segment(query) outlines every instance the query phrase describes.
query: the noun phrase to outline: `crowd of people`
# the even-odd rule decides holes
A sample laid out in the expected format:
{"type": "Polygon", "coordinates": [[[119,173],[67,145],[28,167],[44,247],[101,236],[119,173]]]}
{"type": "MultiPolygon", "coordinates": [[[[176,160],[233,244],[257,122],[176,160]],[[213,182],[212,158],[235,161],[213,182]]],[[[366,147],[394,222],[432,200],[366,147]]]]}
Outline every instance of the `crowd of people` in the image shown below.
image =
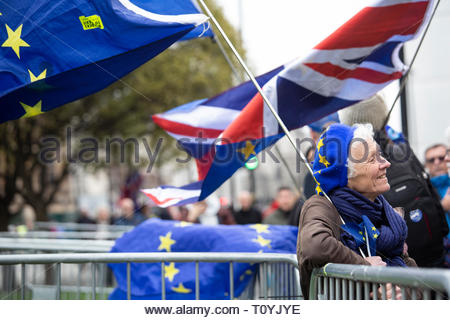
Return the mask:
{"type": "Polygon", "coordinates": [[[166,220],[174,220],[212,225],[223,224],[229,225],[238,224],[242,225],[263,223],[264,224],[287,225],[297,226],[301,207],[304,202],[303,197],[299,196],[297,191],[287,186],[282,186],[278,190],[276,195],[270,205],[263,210],[255,204],[255,200],[253,194],[245,190],[238,194],[238,204],[232,204],[227,198],[223,197],[219,199],[213,196],[203,201],[187,206],[174,207],[164,208],[152,207],[146,204],[140,205],[130,198],[122,198],[118,203],[116,212],[111,214],[109,210],[103,207],[99,208],[96,213],[91,213],[86,210],[80,210],[76,223],[86,224],[113,225],[124,225],[135,226],[141,223],[147,219],[155,217],[166,220]],[[95,214],[96,219],[92,218],[95,214]]]}

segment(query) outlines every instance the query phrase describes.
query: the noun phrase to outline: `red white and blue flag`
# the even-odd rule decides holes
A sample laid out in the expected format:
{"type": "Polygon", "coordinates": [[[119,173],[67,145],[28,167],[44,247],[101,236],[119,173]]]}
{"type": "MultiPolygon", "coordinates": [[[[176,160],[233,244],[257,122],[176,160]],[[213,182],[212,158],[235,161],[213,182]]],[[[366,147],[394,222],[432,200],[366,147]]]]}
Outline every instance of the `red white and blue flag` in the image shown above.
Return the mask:
{"type": "MultiPolygon", "coordinates": [[[[303,126],[332,113],[370,97],[404,74],[408,67],[399,59],[399,51],[404,42],[410,40],[419,35],[429,20],[434,4],[434,0],[384,0],[364,8],[327,38],[318,44],[306,58],[299,58],[257,78],[264,92],[290,131],[303,126]]],[[[196,101],[153,116],[154,121],[179,141],[182,146],[197,160],[199,178],[197,182],[182,187],[162,186],[157,188],[141,190],[159,206],[181,205],[202,200],[212,193],[249,159],[265,148],[271,145],[284,135],[275,119],[259,93],[250,81],[210,99],[196,101]]]]}

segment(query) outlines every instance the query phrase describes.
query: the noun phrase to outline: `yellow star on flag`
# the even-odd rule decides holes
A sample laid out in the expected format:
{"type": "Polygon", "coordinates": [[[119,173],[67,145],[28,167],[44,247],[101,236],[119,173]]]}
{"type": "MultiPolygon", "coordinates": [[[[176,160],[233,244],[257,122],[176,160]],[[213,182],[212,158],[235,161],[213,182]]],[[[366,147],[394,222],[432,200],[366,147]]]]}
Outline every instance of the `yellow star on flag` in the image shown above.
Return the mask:
{"type": "Polygon", "coordinates": [[[323,138],[321,138],[318,143],[317,148],[317,152],[320,152],[321,147],[325,146],[324,145],[323,140],[323,138]]]}
{"type": "Polygon", "coordinates": [[[246,144],[244,148],[241,148],[236,151],[240,152],[245,155],[245,160],[247,160],[248,159],[250,155],[254,154],[256,157],[256,154],[254,150],[255,146],[250,141],[246,141],[246,144]]]}
{"type": "Polygon", "coordinates": [[[41,100],[33,106],[30,106],[22,102],[20,102],[20,103],[25,111],[25,114],[20,118],[26,118],[31,117],[44,113],[42,110],[42,100],[41,100]]]}
{"type": "Polygon", "coordinates": [[[172,251],[171,250],[171,246],[177,242],[171,238],[172,233],[170,232],[169,232],[164,236],[159,236],[160,242],[160,244],[157,250],[161,250],[165,249],[168,252],[172,251]]]}
{"type": "Polygon", "coordinates": [[[171,287],[172,291],[179,293],[184,293],[186,294],[192,292],[192,290],[188,288],[185,288],[183,284],[184,283],[179,283],[178,287],[171,287]]]}
{"type": "Polygon", "coordinates": [[[378,238],[378,234],[374,233],[376,234],[373,234],[373,238],[376,239],[378,238]]]}
{"type": "Polygon", "coordinates": [[[376,229],[373,225],[372,230],[373,231],[377,230],[376,229]]]}
{"type": "Polygon", "coordinates": [[[185,227],[190,226],[194,223],[183,221],[180,222],[175,225],[178,227],[185,227]]]}
{"type": "Polygon", "coordinates": [[[257,242],[258,243],[262,246],[266,246],[270,248],[271,246],[270,247],[271,240],[267,239],[265,239],[259,235],[258,234],[258,238],[256,239],[252,239],[253,242],[257,242]]]}
{"type": "Polygon", "coordinates": [[[258,224],[254,224],[249,227],[252,228],[256,230],[258,234],[259,233],[269,233],[268,229],[269,227],[269,225],[258,224]]]}
{"type": "Polygon", "coordinates": [[[327,161],[326,157],[319,154],[319,158],[320,158],[319,162],[325,165],[325,167],[327,167],[331,164],[327,161]]]}
{"type": "Polygon", "coordinates": [[[169,265],[165,265],[164,268],[165,278],[167,278],[172,282],[175,275],[179,273],[179,269],[175,268],[174,263],[175,262],[171,262],[169,265]]]}
{"type": "Polygon", "coordinates": [[[43,79],[46,77],[46,73],[47,69],[43,69],[45,70],[43,71],[37,76],[36,76],[31,72],[32,71],[28,69],[30,77],[30,81],[33,82],[43,79]]]}
{"type": "Polygon", "coordinates": [[[243,281],[243,279],[244,279],[246,275],[252,275],[253,272],[251,271],[253,270],[247,269],[244,274],[243,273],[240,277],[240,280],[243,281]]]}
{"type": "Polygon", "coordinates": [[[21,37],[22,27],[24,25],[20,25],[14,32],[7,24],[5,24],[8,36],[7,40],[2,44],[2,47],[11,47],[18,57],[20,60],[20,47],[30,47],[28,46],[30,45],[20,38],[21,37]]]}

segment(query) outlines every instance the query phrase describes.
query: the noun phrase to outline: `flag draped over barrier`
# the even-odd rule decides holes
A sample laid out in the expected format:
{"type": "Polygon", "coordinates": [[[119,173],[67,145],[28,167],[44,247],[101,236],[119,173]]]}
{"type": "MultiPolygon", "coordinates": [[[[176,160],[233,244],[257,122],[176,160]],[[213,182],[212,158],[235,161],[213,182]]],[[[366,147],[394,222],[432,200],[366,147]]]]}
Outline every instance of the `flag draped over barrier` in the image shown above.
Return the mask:
{"type": "Polygon", "coordinates": [[[187,39],[211,34],[206,16],[200,13],[191,0],[112,0],[108,1],[68,0],[53,1],[49,0],[0,1],[0,123],[17,118],[34,116],[95,92],[104,88],[155,56],[183,37],[187,39]]]}
{"type": "MultiPolygon", "coordinates": [[[[298,228],[290,226],[273,226],[257,224],[228,226],[224,225],[211,226],[175,221],[162,220],[154,218],[146,221],[127,233],[117,240],[111,252],[199,252],[244,252],[277,253],[295,253],[298,228]]],[[[230,299],[229,263],[199,263],[200,299],[230,299]]],[[[161,263],[131,263],[131,293],[132,299],[161,299],[161,263]]],[[[195,263],[167,263],[164,266],[166,297],[170,299],[195,299],[195,263]]],[[[234,263],[233,267],[235,296],[239,296],[256,273],[257,264],[234,263]]],[[[126,264],[110,264],[118,284],[118,288],[111,294],[110,299],[126,299],[127,281],[126,264]]]]}
{"type": "MultiPolygon", "coordinates": [[[[407,69],[400,59],[398,54],[403,43],[417,36],[428,22],[433,6],[433,0],[384,0],[364,8],[328,37],[317,45],[307,57],[296,59],[257,79],[266,95],[289,130],[295,129],[318,120],[338,110],[370,97],[393,81],[400,78],[407,69]]],[[[251,83],[247,82],[216,97],[191,103],[153,117],[154,121],[173,136],[178,139],[180,143],[197,161],[199,177],[198,182],[180,188],[167,186],[143,190],[158,206],[165,206],[183,204],[204,199],[213,192],[249,159],[265,148],[271,145],[284,135],[278,123],[264,102],[261,95],[251,83]]]]}

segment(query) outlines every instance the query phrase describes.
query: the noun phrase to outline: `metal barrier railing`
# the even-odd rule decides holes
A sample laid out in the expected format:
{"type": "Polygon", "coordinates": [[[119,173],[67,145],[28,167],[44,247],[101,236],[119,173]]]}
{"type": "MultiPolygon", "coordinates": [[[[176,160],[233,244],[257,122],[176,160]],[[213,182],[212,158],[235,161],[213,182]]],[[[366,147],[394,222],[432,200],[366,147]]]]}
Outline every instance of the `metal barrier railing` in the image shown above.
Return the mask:
{"type": "MultiPolygon", "coordinates": [[[[88,240],[66,239],[24,238],[0,238],[0,255],[5,254],[24,254],[33,253],[33,254],[54,252],[53,253],[73,252],[106,253],[110,251],[115,242],[110,240],[88,240]]],[[[27,290],[32,295],[39,299],[44,299],[56,297],[56,291],[53,286],[48,284],[54,281],[56,269],[51,266],[33,265],[27,268],[27,275],[34,282],[27,285],[27,290]]],[[[89,279],[83,274],[87,266],[79,264],[80,265],[66,265],[64,269],[65,273],[61,279],[68,285],[62,287],[62,292],[66,294],[66,298],[80,299],[86,295],[86,289],[89,284],[89,279]],[[76,275],[76,281],[67,282],[75,275],[76,275]]],[[[9,293],[18,293],[14,288],[17,281],[15,278],[21,273],[21,270],[12,265],[0,266],[1,271],[0,276],[0,300],[5,296],[14,297],[9,295],[9,293]]],[[[97,284],[101,289],[99,293],[100,297],[106,297],[114,288],[106,288],[107,285],[112,285],[113,281],[112,271],[103,264],[98,264],[98,269],[97,284]]]]}
{"type": "Polygon", "coordinates": [[[86,240],[64,239],[45,239],[23,238],[18,239],[10,238],[0,238],[0,251],[16,252],[17,251],[32,251],[33,253],[40,252],[109,252],[114,244],[114,241],[106,240],[86,240]]]}
{"type": "Polygon", "coordinates": [[[21,233],[8,231],[9,232],[0,232],[0,237],[5,238],[35,238],[58,239],[116,239],[122,236],[126,231],[29,231],[25,234],[21,233]]]}
{"type": "Polygon", "coordinates": [[[36,230],[44,231],[46,230],[50,231],[51,230],[60,230],[83,231],[96,231],[101,228],[107,231],[116,232],[120,231],[125,232],[131,230],[135,226],[116,225],[96,224],[83,224],[71,222],[46,222],[38,221],[34,223],[34,225],[36,230]]]}
{"type": "MultiPolygon", "coordinates": [[[[298,299],[302,297],[299,282],[299,277],[297,260],[295,254],[255,253],[217,253],[213,252],[199,253],[102,253],[54,254],[0,255],[0,265],[6,266],[15,265],[20,265],[20,289],[20,298],[25,299],[25,291],[28,286],[26,276],[26,266],[30,264],[55,264],[56,299],[61,299],[61,264],[91,264],[91,279],[92,299],[96,299],[97,285],[96,273],[97,264],[114,263],[126,263],[127,269],[127,298],[131,299],[131,263],[145,263],[188,262],[195,263],[195,298],[200,300],[199,271],[199,263],[204,262],[229,263],[230,298],[234,300],[234,286],[233,263],[259,263],[259,269],[258,280],[255,285],[257,299],[298,299]]],[[[162,281],[161,300],[166,299],[165,281],[162,281]]],[[[161,268],[161,279],[164,279],[164,268],[161,268]]]]}
{"type": "MultiPolygon", "coordinates": [[[[440,269],[409,268],[393,267],[381,267],[341,264],[328,264],[323,267],[314,269],[311,278],[309,294],[309,299],[330,300],[378,300],[376,299],[387,300],[388,286],[397,287],[402,300],[409,299],[448,299],[450,292],[450,270],[440,269]]],[[[390,298],[396,300],[396,294],[392,294],[390,298]]]]}

